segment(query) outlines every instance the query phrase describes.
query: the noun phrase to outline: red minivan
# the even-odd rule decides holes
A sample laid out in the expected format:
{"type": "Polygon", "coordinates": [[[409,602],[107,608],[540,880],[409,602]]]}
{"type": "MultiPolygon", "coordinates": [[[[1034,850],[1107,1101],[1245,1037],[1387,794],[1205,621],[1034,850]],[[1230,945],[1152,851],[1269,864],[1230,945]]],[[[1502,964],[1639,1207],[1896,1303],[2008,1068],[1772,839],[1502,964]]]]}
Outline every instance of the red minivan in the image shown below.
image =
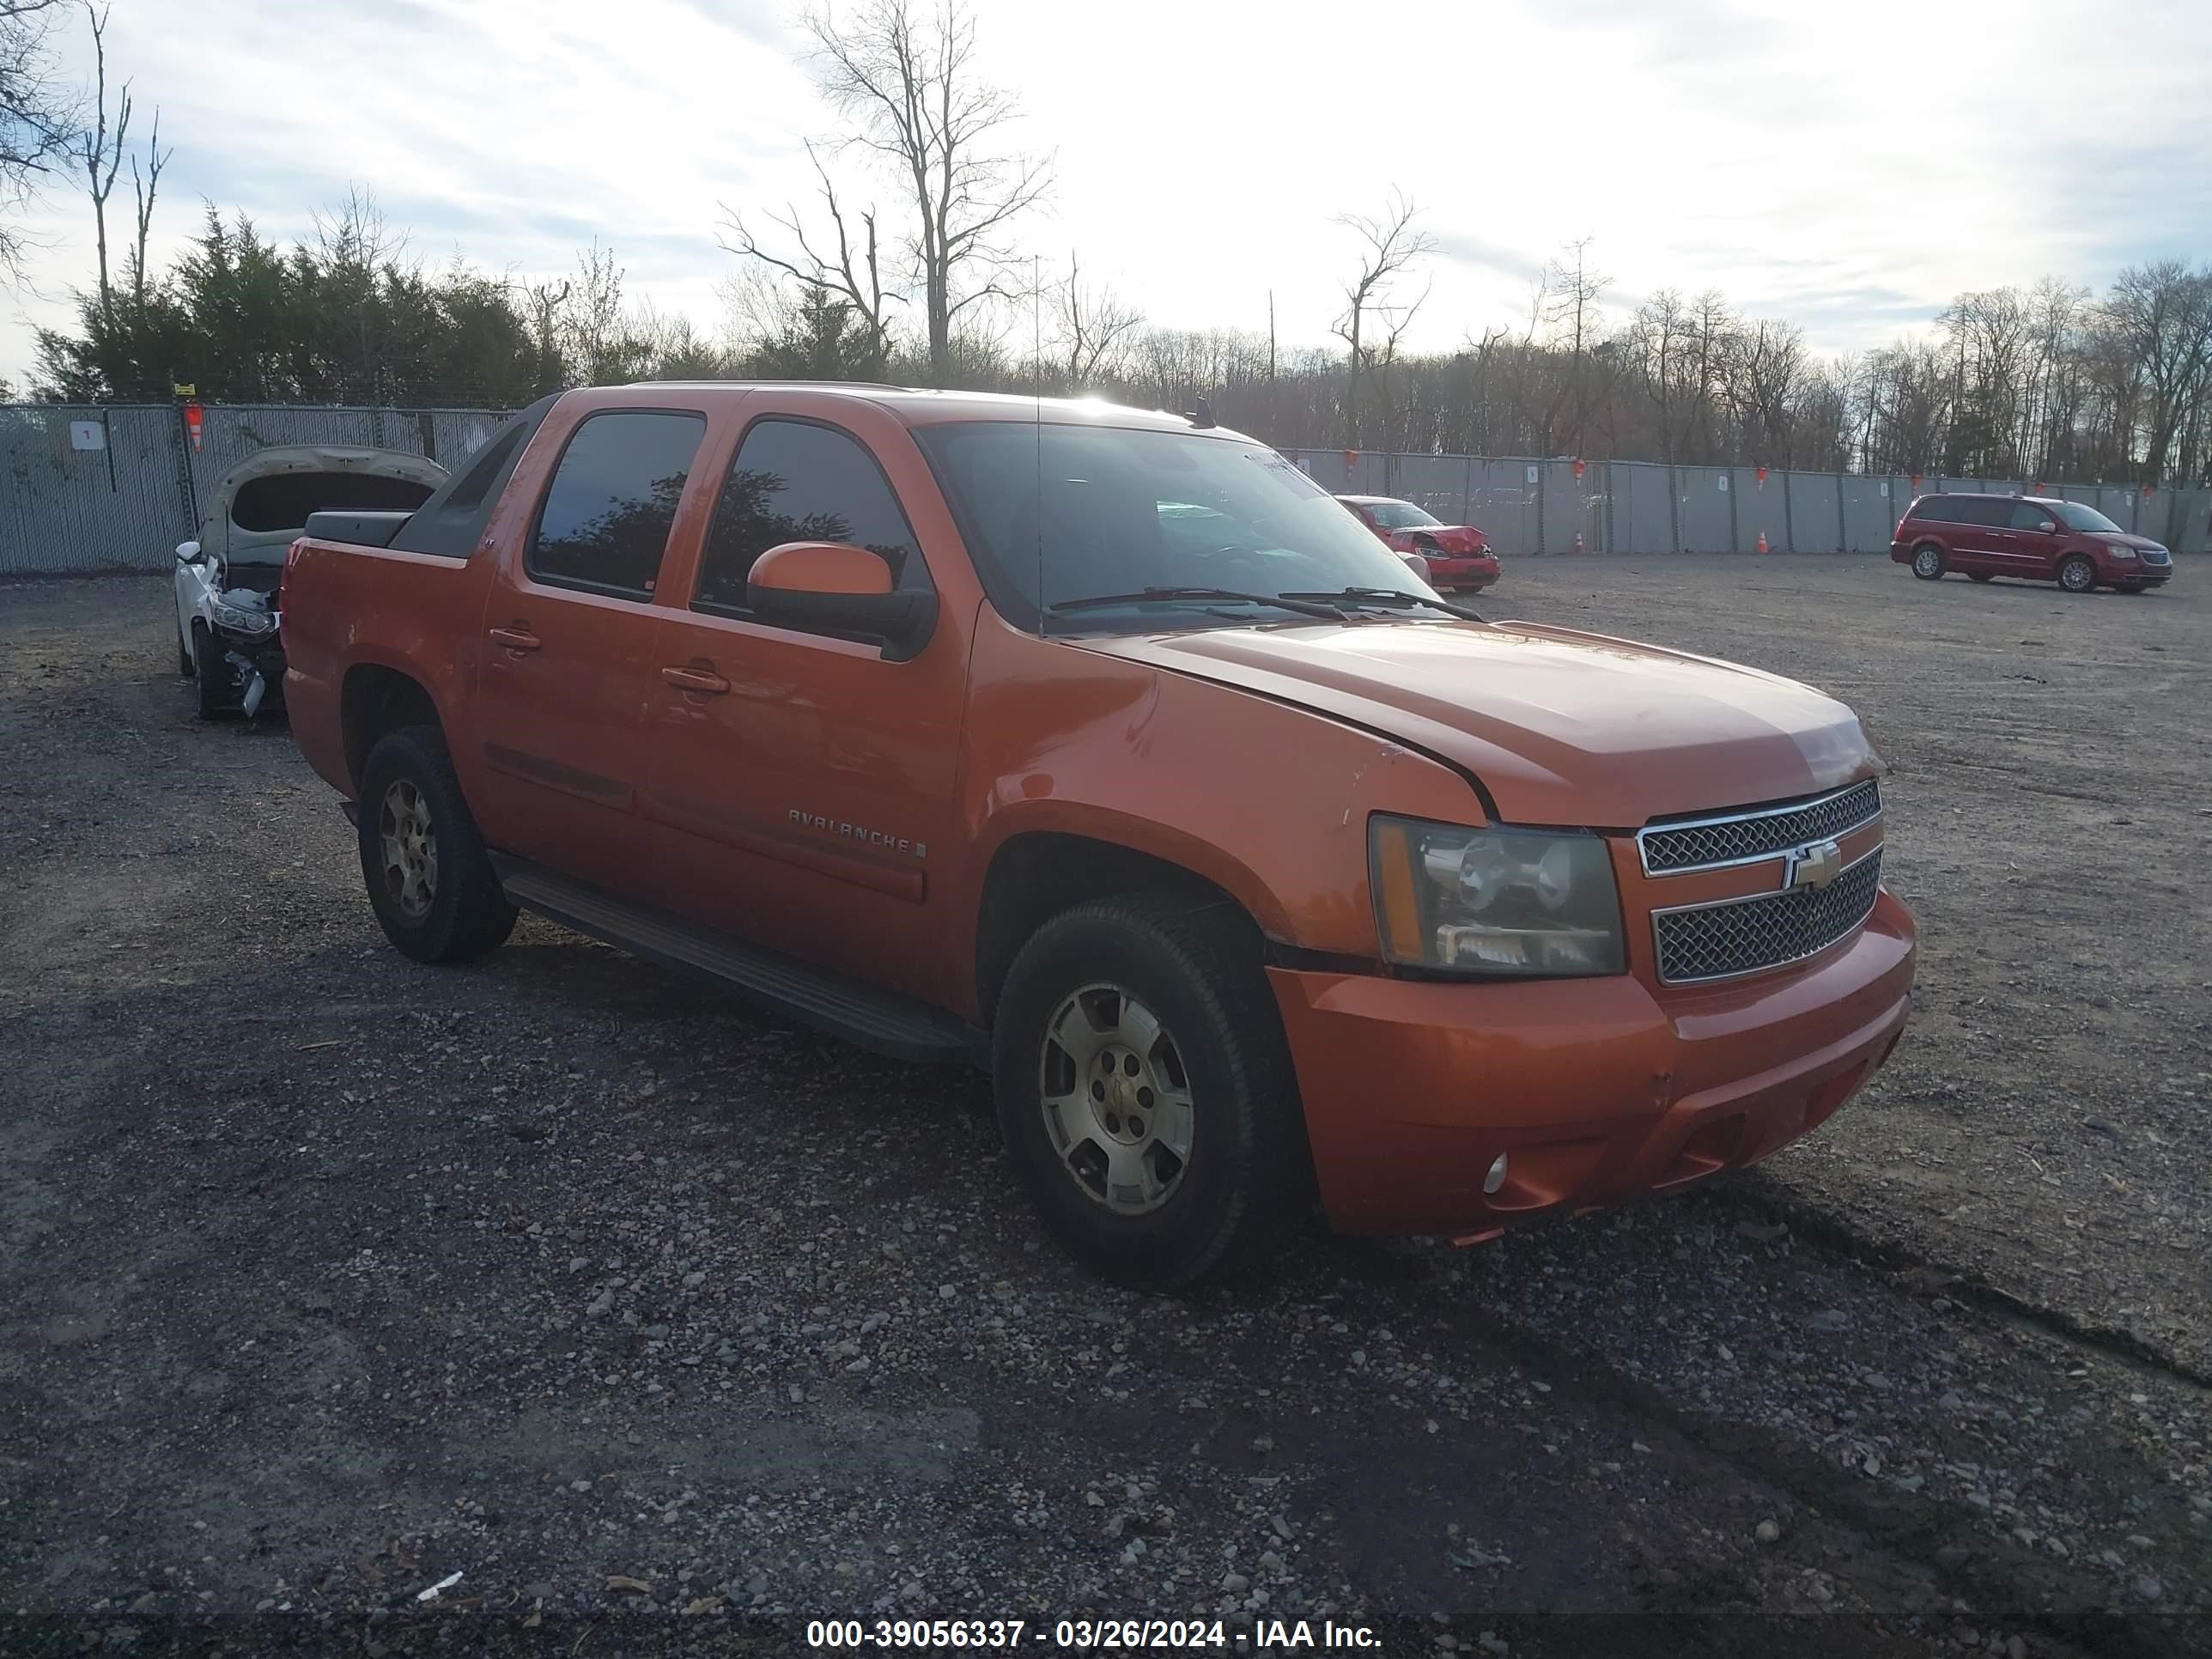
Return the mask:
{"type": "Polygon", "coordinates": [[[1953,570],[1984,582],[1998,576],[2056,582],[2071,592],[2087,592],[2100,586],[2130,593],[2164,585],[2172,576],[2171,554],[2160,543],[2125,531],[2104,514],[2081,503],[2049,498],[1949,492],[1916,499],[1894,532],[1892,561],[1910,565],[1917,577],[1933,581],[1953,570]]]}

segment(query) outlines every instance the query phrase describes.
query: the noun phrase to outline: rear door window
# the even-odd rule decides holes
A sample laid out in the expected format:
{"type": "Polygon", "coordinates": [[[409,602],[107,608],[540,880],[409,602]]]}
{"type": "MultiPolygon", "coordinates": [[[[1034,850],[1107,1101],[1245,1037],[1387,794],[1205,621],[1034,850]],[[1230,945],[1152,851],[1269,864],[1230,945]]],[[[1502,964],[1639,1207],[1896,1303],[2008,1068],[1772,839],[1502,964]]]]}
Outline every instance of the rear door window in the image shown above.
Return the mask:
{"type": "Polygon", "coordinates": [[[571,434],[549,487],[527,550],[526,568],[537,581],[626,598],[647,599],[653,593],[675,515],[707,425],[703,415],[688,411],[613,410],[591,415],[571,434]]]}
{"type": "Polygon", "coordinates": [[[852,435],[830,427],[795,420],[770,418],[758,421],[745,433],[722,488],[702,555],[691,608],[717,614],[745,615],[749,573],[761,555],[775,546],[794,541],[832,542],[866,548],[885,560],[898,590],[927,591],[931,585],[914,532],[894,492],[873,456],[852,435]]]}

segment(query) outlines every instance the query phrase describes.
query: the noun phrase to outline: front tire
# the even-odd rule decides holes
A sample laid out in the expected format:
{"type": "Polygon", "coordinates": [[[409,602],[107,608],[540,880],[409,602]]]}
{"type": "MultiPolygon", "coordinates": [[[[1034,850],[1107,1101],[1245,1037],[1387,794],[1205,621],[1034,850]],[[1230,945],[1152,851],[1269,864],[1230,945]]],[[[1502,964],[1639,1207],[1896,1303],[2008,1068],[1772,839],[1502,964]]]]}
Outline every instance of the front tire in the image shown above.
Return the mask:
{"type": "Polygon", "coordinates": [[[1942,547],[1932,542],[1924,542],[1915,549],[1911,567],[1916,577],[1927,580],[1938,580],[1946,573],[1947,561],[1942,547]]]}
{"type": "Polygon", "coordinates": [[[1202,908],[1163,894],[1143,894],[1082,904],[1045,923],[1014,960],[998,1004],[994,1032],[994,1093],[1002,1136],[1048,1231],[1084,1266],[1103,1279],[1136,1288],[1172,1291],[1257,1267],[1275,1253],[1311,1205],[1311,1163],[1289,1053],[1249,922],[1224,901],[1202,908]]]}
{"type": "Polygon", "coordinates": [[[517,908],[507,900],[463,796],[441,735],[434,726],[417,726],[392,731],[374,744],[362,769],[357,813],[359,858],[370,903],[387,938],[401,952],[425,963],[465,962],[481,957],[504,942],[516,921],[517,908]]]}
{"type": "Polygon", "coordinates": [[[2093,561],[2085,555],[2076,554],[2069,556],[2061,562],[2058,572],[2059,585],[2068,592],[2075,593],[2088,593],[2095,586],[2095,568],[2093,561]]]}

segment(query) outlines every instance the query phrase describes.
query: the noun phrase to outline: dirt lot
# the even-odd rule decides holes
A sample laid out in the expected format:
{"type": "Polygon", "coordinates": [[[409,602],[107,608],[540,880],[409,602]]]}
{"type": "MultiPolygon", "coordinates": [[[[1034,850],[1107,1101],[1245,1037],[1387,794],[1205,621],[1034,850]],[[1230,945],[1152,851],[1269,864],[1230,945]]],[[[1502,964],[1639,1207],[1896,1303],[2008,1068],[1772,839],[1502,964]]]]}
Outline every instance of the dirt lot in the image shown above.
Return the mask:
{"type": "Polygon", "coordinates": [[[2140,599],[1915,580],[1886,562],[1780,558],[1517,562],[1485,608],[1680,643],[1805,677],[1855,701],[1892,762],[1889,872],[1925,930],[1920,1006],[1897,1062],[1814,1141],[1730,1185],[1465,1251],[1310,1237],[1268,1283],[1186,1303],[1139,1299],[1087,1281],[1042,1243],[996,1154],[980,1079],[872,1060],[535,921],[475,969],[426,970],[386,946],[359,893],[348,827],[281,731],[197,726],[172,665],[164,583],[136,579],[0,586],[0,1651],[790,1651],[818,1618],[1026,1619],[1025,1650],[1063,1618],[1193,1618],[1371,1625],[1389,1653],[2184,1654],[2212,1643],[2212,1211],[2207,1200],[2212,921],[2196,878],[2212,854],[2211,592],[2185,568],[2174,592],[2140,599]]]}

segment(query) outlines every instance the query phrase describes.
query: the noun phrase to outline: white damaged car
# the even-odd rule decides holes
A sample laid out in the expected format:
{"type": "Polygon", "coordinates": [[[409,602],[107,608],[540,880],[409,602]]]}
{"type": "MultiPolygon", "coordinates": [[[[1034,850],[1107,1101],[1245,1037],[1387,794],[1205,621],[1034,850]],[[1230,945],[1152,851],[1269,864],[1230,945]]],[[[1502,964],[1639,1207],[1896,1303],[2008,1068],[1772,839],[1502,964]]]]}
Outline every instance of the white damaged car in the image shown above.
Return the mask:
{"type": "Polygon", "coordinates": [[[196,680],[198,713],[204,720],[235,711],[251,716],[281,700],[283,667],[276,596],[287,551],[313,512],[410,512],[446,480],[447,469],[422,456],[365,447],[283,446],[259,450],[222,477],[206,500],[198,537],[176,548],[175,589],[179,672],[196,680]]]}

